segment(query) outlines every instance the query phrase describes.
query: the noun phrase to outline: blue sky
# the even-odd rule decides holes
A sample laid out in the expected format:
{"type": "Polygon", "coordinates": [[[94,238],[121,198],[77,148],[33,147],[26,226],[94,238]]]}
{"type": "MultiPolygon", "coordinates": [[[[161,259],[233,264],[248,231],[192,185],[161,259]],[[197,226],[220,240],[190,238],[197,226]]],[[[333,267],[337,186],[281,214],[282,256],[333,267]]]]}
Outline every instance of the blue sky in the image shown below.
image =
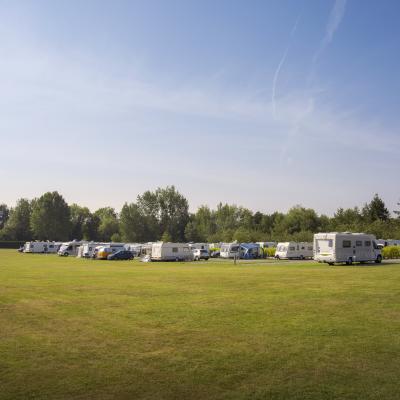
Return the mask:
{"type": "Polygon", "coordinates": [[[76,202],[94,209],[108,204],[118,208],[146,190],[173,184],[188,198],[193,212],[201,203],[215,207],[219,201],[238,204],[263,212],[284,211],[297,203],[331,215],[338,207],[361,205],[378,192],[392,210],[400,196],[397,183],[400,164],[400,133],[398,109],[400,102],[400,30],[398,1],[327,0],[291,1],[26,1],[0,0],[0,135],[2,152],[0,160],[1,201],[13,205],[19,197],[33,198],[48,190],[59,190],[70,203],[76,202]]]}

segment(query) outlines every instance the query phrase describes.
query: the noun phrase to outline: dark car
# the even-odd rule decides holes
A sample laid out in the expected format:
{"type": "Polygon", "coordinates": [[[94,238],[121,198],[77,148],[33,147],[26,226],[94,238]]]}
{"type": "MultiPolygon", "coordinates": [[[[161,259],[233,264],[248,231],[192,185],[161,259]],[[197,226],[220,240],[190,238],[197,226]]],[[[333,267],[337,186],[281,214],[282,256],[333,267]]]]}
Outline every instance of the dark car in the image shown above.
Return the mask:
{"type": "Polygon", "coordinates": [[[134,258],[134,254],[130,251],[126,250],[120,250],[115,253],[108,256],[107,259],[110,260],[131,260],[134,258]]]}

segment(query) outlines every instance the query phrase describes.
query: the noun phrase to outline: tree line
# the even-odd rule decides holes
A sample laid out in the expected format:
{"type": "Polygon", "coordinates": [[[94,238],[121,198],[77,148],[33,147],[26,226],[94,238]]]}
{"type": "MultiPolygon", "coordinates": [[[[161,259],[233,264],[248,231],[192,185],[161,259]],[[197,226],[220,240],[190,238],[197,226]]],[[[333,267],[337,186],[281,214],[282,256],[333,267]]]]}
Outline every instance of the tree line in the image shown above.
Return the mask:
{"type": "Polygon", "coordinates": [[[315,232],[338,231],[366,232],[374,234],[379,238],[400,238],[400,212],[395,210],[393,218],[384,202],[377,194],[361,208],[356,207],[347,209],[339,208],[332,217],[317,214],[315,210],[297,205],[293,207],[286,213],[276,212],[269,214],[255,212],[240,206],[220,203],[215,210],[203,205],[194,213],[190,213],[188,200],[171,185],[154,191],[147,191],[137,197],[135,202],[124,204],[119,213],[113,207],[104,207],[92,212],[86,207],[75,204],[68,205],[63,196],[56,192],[48,192],[32,200],[21,198],[12,209],[5,204],[0,204],[0,240],[16,240],[20,241],[39,240],[50,240],[63,241],[77,239],[100,241],[146,242],[160,240],[166,241],[225,242],[236,240],[240,242],[267,241],[311,241],[315,232]]]}

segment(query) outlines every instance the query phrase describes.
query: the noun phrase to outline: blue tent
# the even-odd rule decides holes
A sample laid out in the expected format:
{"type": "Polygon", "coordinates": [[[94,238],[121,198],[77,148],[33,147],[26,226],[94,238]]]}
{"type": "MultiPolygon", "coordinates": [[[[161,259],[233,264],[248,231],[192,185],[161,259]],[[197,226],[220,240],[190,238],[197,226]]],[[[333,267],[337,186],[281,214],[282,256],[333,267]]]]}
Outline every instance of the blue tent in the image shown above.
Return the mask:
{"type": "Polygon", "coordinates": [[[254,259],[259,257],[259,245],[254,243],[241,243],[240,246],[240,254],[241,252],[240,258],[247,259],[254,259]]]}

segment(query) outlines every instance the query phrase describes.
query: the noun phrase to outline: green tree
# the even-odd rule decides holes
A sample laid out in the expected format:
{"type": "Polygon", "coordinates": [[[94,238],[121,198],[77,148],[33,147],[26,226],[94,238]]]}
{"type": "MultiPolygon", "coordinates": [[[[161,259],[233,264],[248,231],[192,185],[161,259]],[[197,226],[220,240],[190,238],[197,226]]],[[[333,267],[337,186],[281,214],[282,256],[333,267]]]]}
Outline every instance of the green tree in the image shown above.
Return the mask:
{"type": "Polygon", "coordinates": [[[99,218],[98,235],[98,239],[102,241],[110,241],[112,236],[117,233],[119,233],[119,224],[116,213],[114,208],[109,207],[105,207],[97,210],[94,214],[99,218]]]}
{"type": "Polygon", "coordinates": [[[129,242],[145,242],[150,240],[149,235],[148,228],[146,224],[146,218],[141,212],[140,208],[137,204],[133,203],[129,204],[125,203],[121,210],[120,217],[120,230],[123,240],[129,242]]]}
{"type": "Polygon", "coordinates": [[[26,199],[19,199],[15,207],[11,209],[9,218],[4,228],[5,236],[12,240],[25,240],[27,241],[32,239],[32,233],[30,225],[31,211],[31,202],[26,199]]]}
{"type": "Polygon", "coordinates": [[[371,222],[378,220],[386,221],[390,219],[390,214],[383,201],[376,193],[371,202],[363,207],[362,214],[366,221],[371,222]]]}
{"type": "Polygon", "coordinates": [[[91,238],[87,235],[88,231],[86,226],[90,221],[91,215],[90,210],[86,207],[82,207],[76,204],[72,204],[70,207],[71,223],[71,239],[83,239],[87,240],[91,238]]]}
{"type": "Polygon", "coordinates": [[[68,205],[60,194],[56,192],[48,192],[42,195],[40,198],[33,201],[32,211],[30,224],[35,238],[43,240],[67,240],[70,232],[70,210],[68,205]]]}
{"type": "Polygon", "coordinates": [[[0,229],[3,229],[9,217],[10,210],[6,204],[0,204],[0,229]]]}

